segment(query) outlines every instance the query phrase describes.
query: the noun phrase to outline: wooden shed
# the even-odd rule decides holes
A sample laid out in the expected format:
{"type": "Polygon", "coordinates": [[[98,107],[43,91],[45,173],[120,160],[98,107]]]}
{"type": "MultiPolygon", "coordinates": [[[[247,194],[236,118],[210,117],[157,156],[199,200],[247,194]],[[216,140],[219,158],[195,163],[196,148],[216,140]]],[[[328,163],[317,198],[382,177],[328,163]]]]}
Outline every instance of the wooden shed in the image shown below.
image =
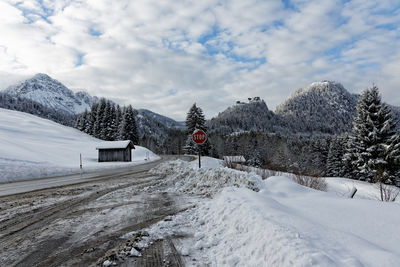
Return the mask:
{"type": "Polygon", "coordinates": [[[133,142],[129,140],[124,140],[126,141],[107,141],[99,143],[99,144],[96,148],[98,151],[98,162],[123,161],[126,162],[132,161],[132,156],[131,150],[135,148],[133,142]]]}
{"type": "Polygon", "coordinates": [[[235,163],[245,163],[246,161],[245,157],[240,155],[238,156],[223,156],[223,160],[226,162],[235,163]]]}

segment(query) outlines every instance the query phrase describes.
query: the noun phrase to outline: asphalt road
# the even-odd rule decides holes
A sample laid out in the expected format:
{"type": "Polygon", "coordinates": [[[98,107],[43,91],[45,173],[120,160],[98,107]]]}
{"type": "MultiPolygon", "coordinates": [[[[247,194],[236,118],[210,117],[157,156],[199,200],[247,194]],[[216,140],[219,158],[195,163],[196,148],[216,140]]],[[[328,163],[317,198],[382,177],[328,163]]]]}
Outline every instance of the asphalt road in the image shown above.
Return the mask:
{"type": "MultiPolygon", "coordinates": [[[[29,192],[42,189],[50,188],[67,185],[82,183],[95,180],[96,179],[101,179],[107,176],[114,175],[132,174],[147,171],[164,161],[174,159],[178,157],[178,156],[164,155],[160,160],[154,161],[147,163],[129,167],[107,169],[105,170],[80,174],[76,174],[70,175],[53,177],[47,178],[33,179],[24,181],[5,183],[0,184],[0,196],[4,196],[23,193],[29,192]]],[[[188,160],[191,158],[187,156],[179,156],[180,159],[188,160]]]]}
{"type": "MultiPolygon", "coordinates": [[[[160,163],[160,161],[127,168],[88,174],[82,177],[70,176],[44,179],[7,184],[18,194],[11,195],[9,191],[6,196],[0,196],[0,262],[5,266],[101,266],[104,260],[113,258],[114,252],[125,245],[127,241],[120,236],[133,231],[139,231],[167,217],[178,213],[193,205],[187,196],[176,193],[168,193],[163,182],[163,178],[149,174],[147,170],[160,163]],[[36,183],[40,183],[39,187],[35,187],[36,183]]],[[[157,241],[147,249],[142,251],[143,257],[139,258],[128,257],[120,260],[126,266],[164,266],[167,261],[169,266],[182,266],[182,260],[171,239],[157,241]]],[[[170,156],[164,156],[161,161],[174,159],[170,156]]],[[[2,184],[2,190],[6,189],[2,184]]]]}

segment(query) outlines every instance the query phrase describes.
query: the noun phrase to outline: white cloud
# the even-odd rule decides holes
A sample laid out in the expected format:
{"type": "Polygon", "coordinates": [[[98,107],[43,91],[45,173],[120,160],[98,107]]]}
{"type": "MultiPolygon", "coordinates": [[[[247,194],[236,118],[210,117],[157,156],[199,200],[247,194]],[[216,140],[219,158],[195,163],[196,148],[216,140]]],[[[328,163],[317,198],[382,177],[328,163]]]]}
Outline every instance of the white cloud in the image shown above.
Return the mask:
{"type": "MultiPolygon", "coordinates": [[[[399,5],[395,0],[376,1],[372,0],[353,0],[344,4],[340,1],[291,1],[294,8],[286,9],[281,1],[237,0],[173,0],[167,1],[147,0],[127,1],[97,0],[75,1],[71,0],[19,1],[1,0],[0,8],[0,73],[6,72],[17,76],[44,72],[74,88],[85,88],[92,94],[109,97],[123,104],[131,104],[138,108],[147,108],[182,121],[193,102],[197,102],[203,109],[208,117],[214,116],[235,101],[256,95],[264,98],[271,109],[288,97],[292,91],[317,80],[327,79],[342,82],[350,91],[359,92],[374,82],[380,86],[384,99],[390,99],[389,103],[400,105],[398,94],[400,55],[400,39],[398,28],[400,24],[399,5]]],[[[3,85],[6,76],[0,75],[3,85]]]]}

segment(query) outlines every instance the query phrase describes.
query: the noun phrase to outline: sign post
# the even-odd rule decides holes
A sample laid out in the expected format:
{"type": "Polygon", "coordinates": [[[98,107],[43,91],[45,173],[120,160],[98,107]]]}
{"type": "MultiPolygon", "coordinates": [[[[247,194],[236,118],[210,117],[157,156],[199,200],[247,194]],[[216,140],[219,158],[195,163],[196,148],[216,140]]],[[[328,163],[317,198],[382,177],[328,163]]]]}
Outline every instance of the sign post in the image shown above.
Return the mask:
{"type": "Polygon", "coordinates": [[[202,145],[206,142],[207,138],[207,137],[206,133],[202,130],[201,129],[197,129],[193,132],[192,137],[192,139],[194,143],[195,143],[198,145],[199,157],[199,168],[201,168],[201,152],[200,145],[202,145]]]}
{"type": "Polygon", "coordinates": [[[82,177],[82,156],[80,152],[80,173],[82,177]]]}

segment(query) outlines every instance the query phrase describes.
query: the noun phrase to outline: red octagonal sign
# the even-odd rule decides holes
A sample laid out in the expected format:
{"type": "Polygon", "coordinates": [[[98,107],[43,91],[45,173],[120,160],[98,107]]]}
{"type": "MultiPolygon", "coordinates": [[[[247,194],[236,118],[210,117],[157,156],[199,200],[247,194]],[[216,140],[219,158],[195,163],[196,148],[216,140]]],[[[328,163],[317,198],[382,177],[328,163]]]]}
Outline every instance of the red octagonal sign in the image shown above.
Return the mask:
{"type": "Polygon", "coordinates": [[[207,135],[206,134],[203,130],[198,129],[194,131],[192,135],[192,138],[195,143],[200,145],[205,143],[207,139],[207,135]]]}

